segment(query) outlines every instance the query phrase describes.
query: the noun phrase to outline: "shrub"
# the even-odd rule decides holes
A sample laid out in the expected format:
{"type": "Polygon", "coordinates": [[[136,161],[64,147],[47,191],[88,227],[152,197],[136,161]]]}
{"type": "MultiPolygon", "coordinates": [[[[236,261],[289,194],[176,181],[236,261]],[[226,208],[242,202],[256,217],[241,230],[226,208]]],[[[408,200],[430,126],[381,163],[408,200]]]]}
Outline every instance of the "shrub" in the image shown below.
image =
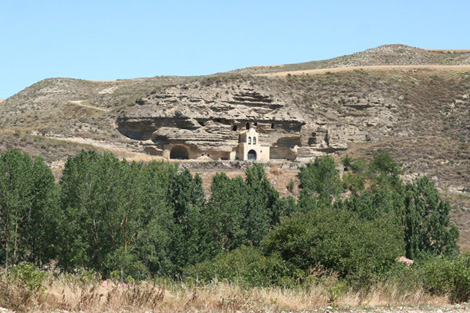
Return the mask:
{"type": "Polygon", "coordinates": [[[367,162],[362,159],[358,158],[359,159],[354,159],[351,163],[351,169],[355,172],[360,173],[364,172],[367,168],[368,167],[367,162]]]}
{"type": "Polygon", "coordinates": [[[355,175],[351,173],[347,173],[343,175],[343,187],[348,190],[350,190],[353,194],[357,194],[359,192],[364,190],[365,184],[365,179],[363,176],[355,175]]]}
{"type": "Polygon", "coordinates": [[[424,285],[431,293],[439,295],[449,295],[452,301],[457,302],[467,302],[470,298],[470,254],[466,253],[461,255],[453,260],[436,258],[428,262],[423,265],[424,273],[423,277],[424,285]]]}
{"type": "Polygon", "coordinates": [[[346,167],[350,167],[352,163],[353,159],[348,155],[346,155],[342,160],[342,164],[346,167]]]}
{"type": "Polygon", "coordinates": [[[291,179],[288,184],[287,186],[287,190],[291,193],[293,193],[295,189],[295,180],[293,179],[291,179]]]}
{"type": "Polygon", "coordinates": [[[200,280],[204,282],[209,282],[215,279],[225,281],[237,282],[243,285],[252,286],[293,285],[292,273],[286,263],[277,256],[263,256],[260,251],[253,247],[243,246],[228,253],[218,255],[213,260],[202,262],[192,266],[186,267],[183,271],[183,275],[187,278],[192,278],[200,280]]]}
{"type": "Polygon", "coordinates": [[[369,173],[371,177],[376,184],[375,189],[385,188],[394,189],[399,189],[402,184],[401,180],[399,176],[402,172],[402,166],[393,159],[388,152],[384,151],[378,151],[374,156],[369,165],[369,173]]]}
{"type": "Polygon", "coordinates": [[[293,267],[307,272],[316,266],[321,265],[338,273],[340,277],[363,283],[374,281],[391,268],[398,256],[403,255],[403,247],[402,232],[397,224],[386,218],[377,219],[372,221],[361,219],[357,214],[347,211],[317,208],[304,214],[298,214],[291,218],[286,219],[267,236],[263,243],[264,251],[268,254],[279,254],[282,259],[293,267]]]}
{"type": "Polygon", "coordinates": [[[42,293],[44,290],[43,283],[47,277],[46,273],[42,271],[37,269],[32,263],[23,262],[11,268],[10,273],[10,278],[14,281],[19,281],[27,290],[29,295],[38,294],[42,293]]]}

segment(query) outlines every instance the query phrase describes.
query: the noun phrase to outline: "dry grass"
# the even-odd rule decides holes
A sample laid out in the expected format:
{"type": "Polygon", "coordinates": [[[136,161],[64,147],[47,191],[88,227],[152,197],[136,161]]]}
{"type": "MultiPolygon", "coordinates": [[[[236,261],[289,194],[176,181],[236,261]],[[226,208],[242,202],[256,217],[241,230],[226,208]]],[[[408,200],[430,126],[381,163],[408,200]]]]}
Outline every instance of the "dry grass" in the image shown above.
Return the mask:
{"type": "Polygon", "coordinates": [[[470,49],[423,49],[426,51],[432,52],[447,53],[470,53],[470,49]]]}
{"type": "Polygon", "coordinates": [[[277,166],[276,165],[272,167],[271,166],[270,173],[276,176],[278,176],[284,174],[284,171],[277,166]]]}
{"type": "Polygon", "coordinates": [[[61,276],[57,278],[50,278],[44,285],[45,289],[42,293],[30,295],[21,284],[11,283],[2,283],[0,291],[0,307],[5,307],[19,311],[47,312],[60,310],[90,312],[185,312],[190,311],[213,312],[258,311],[269,312],[289,311],[293,312],[333,306],[342,309],[360,306],[432,305],[444,305],[449,303],[448,298],[432,296],[423,290],[403,291],[403,286],[392,284],[386,284],[374,286],[367,291],[355,291],[351,290],[340,293],[332,293],[330,286],[315,286],[308,288],[243,288],[236,284],[231,284],[214,282],[206,286],[191,287],[181,283],[171,283],[155,284],[147,282],[141,282],[129,285],[113,283],[109,281],[90,283],[84,283],[61,276]]]}
{"type": "Polygon", "coordinates": [[[334,73],[339,72],[359,70],[441,70],[446,71],[450,70],[457,71],[466,71],[470,70],[470,65],[375,65],[371,66],[357,66],[347,67],[329,68],[319,69],[301,70],[297,70],[267,73],[254,74],[254,76],[279,77],[285,77],[289,75],[300,75],[334,73]]]}

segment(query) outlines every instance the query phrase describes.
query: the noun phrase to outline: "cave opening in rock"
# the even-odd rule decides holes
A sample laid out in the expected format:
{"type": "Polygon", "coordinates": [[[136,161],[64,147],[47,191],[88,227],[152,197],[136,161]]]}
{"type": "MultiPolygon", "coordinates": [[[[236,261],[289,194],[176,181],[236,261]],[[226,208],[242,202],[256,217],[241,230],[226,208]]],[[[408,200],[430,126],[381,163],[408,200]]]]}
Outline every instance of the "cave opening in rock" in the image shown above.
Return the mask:
{"type": "Polygon", "coordinates": [[[255,150],[249,150],[248,153],[248,160],[256,160],[256,157],[257,155],[255,150]]]}
{"type": "Polygon", "coordinates": [[[271,125],[271,129],[274,129],[275,125],[273,122],[271,125]]]}
{"type": "Polygon", "coordinates": [[[249,130],[250,128],[250,123],[246,123],[246,129],[249,130]]]}
{"type": "Polygon", "coordinates": [[[173,147],[170,153],[170,159],[189,159],[189,154],[187,148],[183,146],[177,146],[173,147]]]}
{"type": "Polygon", "coordinates": [[[235,131],[239,130],[238,129],[237,125],[233,125],[233,126],[232,130],[235,131]]]}

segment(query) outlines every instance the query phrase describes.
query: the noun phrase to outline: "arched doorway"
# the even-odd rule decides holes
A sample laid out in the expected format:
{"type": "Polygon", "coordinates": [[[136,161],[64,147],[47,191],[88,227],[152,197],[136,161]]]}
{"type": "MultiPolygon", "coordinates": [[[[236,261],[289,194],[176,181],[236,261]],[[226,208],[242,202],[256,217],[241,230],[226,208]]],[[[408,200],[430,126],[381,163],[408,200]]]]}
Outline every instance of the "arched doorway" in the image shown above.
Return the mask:
{"type": "Polygon", "coordinates": [[[173,147],[170,153],[170,159],[189,159],[189,157],[188,150],[183,146],[177,146],[173,147]]]}
{"type": "Polygon", "coordinates": [[[257,156],[256,151],[254,150],[249,150],[248,153],[248,160],[256,160],[257,156]]]}

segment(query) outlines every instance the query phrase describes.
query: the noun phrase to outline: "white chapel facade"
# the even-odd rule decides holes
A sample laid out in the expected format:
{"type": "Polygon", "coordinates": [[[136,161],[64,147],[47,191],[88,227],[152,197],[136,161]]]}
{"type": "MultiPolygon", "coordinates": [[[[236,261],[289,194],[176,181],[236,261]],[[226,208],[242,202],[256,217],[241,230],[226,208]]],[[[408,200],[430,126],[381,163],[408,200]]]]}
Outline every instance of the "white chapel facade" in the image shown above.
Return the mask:
{"type": "Polygon", "coordinates": [[[259,135],[253,127],[248,130],[240,133],[239,137],[238,152],[238,156],[239,160],[245,161],[249,160],[252,161],[269,161],[270,157],[270,146],[261,145],[259,139],[259,135]]]}

